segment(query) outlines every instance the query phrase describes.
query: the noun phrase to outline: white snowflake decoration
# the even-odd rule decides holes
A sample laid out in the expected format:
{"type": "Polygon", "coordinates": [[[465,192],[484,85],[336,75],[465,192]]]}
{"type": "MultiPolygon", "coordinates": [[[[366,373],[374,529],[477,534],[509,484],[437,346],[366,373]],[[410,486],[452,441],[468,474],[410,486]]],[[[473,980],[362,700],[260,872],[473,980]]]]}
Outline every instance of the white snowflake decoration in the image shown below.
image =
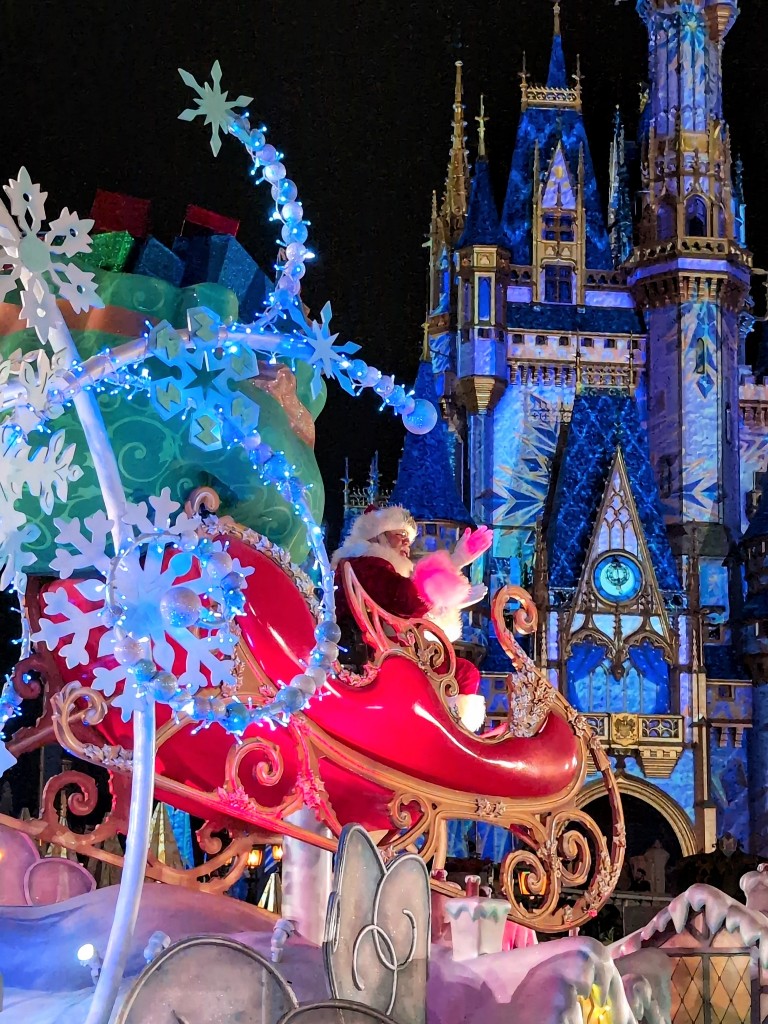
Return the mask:
{"type": "MultiPolygon", "coordinates": [[[[84,522],[91,539],[82,532],[79,521],[57,521],[59,546],[53,566],[64,578],[76,571],[97,570],[102,578],[79,581],[74,589],[93,606],[83,609],[74,604],[62,588],[45,595],[45,614],[31,640],[44,642],[52,651],[65,639],[69,641],[59,650],[70,668],[91,661],[87,646],[94,630],[104,629],[98,643],[98,659],[114,657],[128,641],[137,655],[131,660],[122,656],[113,667],[96,666],[93,685],[110,697],[120,683],[124,689],[114,702],[126,721],[144,698],[132,669],[138,659],[146,659],[162,672],[172,673],[181,648],[184,653],[184,669],[177,679],[177,687],[188,697],[204,685],[218,686],[235,683],[233,654],[238,638],[228,618],[201,629],[170,625],[160,611],[169,594],[183,590],[225,605],[220,584],[201,567],[196,532],[199,522],[183,513],[166,488],[159,497],[150,497],[151,515],[146,503],[130,504],[121,518],[133,539],[111,558],[110,523],[101,512],[84,522]]],[[[233,560],[231,572],[245,578],[252,570],[233,560]]],[[[225,551],[223,543],[206,541],[208,555],[225,551]]]]}
{"type": "Polygon", "coordinates": [[[88,233],[93,226],[93,220],[83,220],[64,208],[58,218],[51,222],[47,231],[42,235],[47,194],[31,181],[29,173],[22,166],[16,180],[11,179],[4,189],[10,200],[11,213],[0,201],[0,260],[11,267],[8,273],[0,275],[0,301],[20,283],[22,289],[20,318],[36,331],[41,341],[46,342],[60,317],[50,286],[78,312],[104,307],[96,291],[94,276],[68,261],[78,254],[90,252],[91,240],[88,233]]]}
{"type": "Polygon", "coordinates": [[[48,444],[34,449],[23,436],[21,428],[14,424],[6,423],[0,429],[0,564],[4,565],[0,579],[0,587],[4,588],[12,584],[19,590],[23,590],[23,569],[32,564],[35,559],[24,547],[38,538],[41,533],[36,526],[27,523],[26,517],[14,507],[26,488],[39,501],[42,512],[51,514],[56,498],[67,501],[69,484],[82,478],[82,469],[73,463],[75,444],[67,445],[64,430],[54,433],[48,444]]]}
{"type": "Polygon", "coordinates": [[[182,80],[198,94],[194,101],[198,109],[188,108],[179,115],[179,120],[190,121],[199,116],[205,116],[204,125],[211,125],[212,134],[210,144],[214,156],[218,155],[221,145],[220,131],[227,133],[236,116],[231,112],[237,107],[243,108],[252,102],[252,97],[241,95],[231,101],[227,99],[229,92],[221,90],[221,67],[217,59],[211,68],[211,85],[207,82],[201,87],[192,74],[182,69],[178,69],[182,80]]]}
{"type": "Polygon", "coordinates": [[[68,359],[63,349],[50,357],[45,350],[38,350],[15,362],[13,357],[0,365],[0,383],[7,383],[13,376],[20,391],[10,420],[18,425],[25,435],[50,420],[58,418],[64,412],[63,395],[66,384],[64,374],[68,368],[68,359]]]}

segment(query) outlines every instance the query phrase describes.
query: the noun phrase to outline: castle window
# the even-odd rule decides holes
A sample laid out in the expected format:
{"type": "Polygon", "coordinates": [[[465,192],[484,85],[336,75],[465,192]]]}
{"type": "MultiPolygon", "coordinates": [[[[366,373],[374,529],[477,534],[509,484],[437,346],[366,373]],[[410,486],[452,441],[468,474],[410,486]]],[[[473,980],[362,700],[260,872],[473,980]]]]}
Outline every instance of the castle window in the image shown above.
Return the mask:
{"type": "Polygon", "coordinates": [[[718,227],[718,237],[724,238],[727,234],[727,224],[726,215],[724,207],[721,205],[717,207],[718,227]]]}
{"type": "Polygon", "coordinates": [[[707,237],[707,225],[708,215],[707,206],[702,197],[696,195],[689,198],[686,203],[686,226],[685,235],[692,237],[707,237]]]}
{"type": "Polygon", "coordinates": [[[592,338],[583,338],[581,342],[581,347],[593,347],[594,343],[592,338]]]}
{"type": "Polygon", "coordinates": [[[663,200],[659,208],[657,216],[657,236],[659,241],[665,241],[670,240],[675,237],[676,231],[676,213],[675,208],[672,202],[668,200],[663,200]]]}
{"type": "Polygon", "coordinates": [[[614,673],[614,666],[606,646],[590,640],[572,644],[567,666],[567,695],[571,704],[580,711],[599,713],[611,712],[616,713],[664,714],[669,712],[671,706],[669,665],[660,649],[645,641],[630,648],[619,678],[614,673]]]}
{"type": "Polygon", "coordinates": [[[570,345],[570,338],[566,336],[561,336],[559,339],[559,345],[562,347],[566,347],[570,345]]]}
{"type": "Polygon", "coordinates": [[[491,278],[487,276],[479,276],[478,281],[477,304],[477,315],[479,321],[489,322],[492,317],[492,285],[491,278]]]}
{"type": "Polygon", "coordinates": [[[673,456],[666,455],[661,457],[659,461],[659,483],[660,497],[665,498],[670,497],[672,493],[673,479],[672,472],[673,456]]]}
{"type": "Polygon", "coordinates": [[[547,341],[546,336],[542,335],[537,335],[535,341],[536,345],[546,345],[547,341]]]}
{"type": "Polygon", "coordinates": [[[524,344],[524,336],[521,334],[514,334],[511,341],[515,344],[524,344]]]}
{"type": "Polygon", "coordinates": [[[450,264],[446,250],[443,249],[439,263],[441,287],[441,296],[448,296],[450,289],[450,264]]]}
{"type": "Polygon", "coordinates": [[[544,269],[545,296],[544,301],[550,303],[569,304],[573,302],[572,279],[572,271],[569,266],[547,265],[544,269]]]}
{"type": "Polygon", "coordinates": [[[696,345],[696,357],[695,372],[702,375],[706,373],[707,367],[707,345],[706,340],[702,337],[697,340],[696,345]]]}
{"type": "Polygon", "coordinates": [[[604,341],[604,348],[608,349],[612,349],[616,348],[616,339],[612,338],[605,338],[604,341]]]}
{"type": "Polygon", "coordinates": [[[543,220],[543,237],[545,241],[566,242],[573,242],[575,238],[574,231],[574,222],[573,217],[569,214],[557,212],[559,213],[545,213],[543,220]]]}
{"type": "Polygon", "coordinates": [[[464,282],[463,287],[461,292],[462,296],[462,316],[463,322],[468,323],[471,319],[471,294],[469,282],[464,282]]]}

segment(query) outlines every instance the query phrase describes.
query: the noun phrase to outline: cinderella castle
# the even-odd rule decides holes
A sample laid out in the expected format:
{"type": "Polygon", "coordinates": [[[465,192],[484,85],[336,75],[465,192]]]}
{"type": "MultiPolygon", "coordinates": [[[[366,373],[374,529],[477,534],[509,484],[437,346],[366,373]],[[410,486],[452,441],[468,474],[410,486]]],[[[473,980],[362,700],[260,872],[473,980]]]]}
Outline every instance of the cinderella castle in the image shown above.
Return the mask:
{"type": "MultiPolygon", "coordinates": [[[[632,853],[632,832],[652,825],[674,859],[711,851],[726,832],[752,853],[768,855],[768,502],[759,501],[768,466],[768,383],[746,361],[747,337],[755,327],[740,164],[734,157],[722,103],[722,46],[739,12],[737,0],[637,0],[649,39],[648,87],[636,140],[629,140],[617,112],[610,154],[610,189],[606,206],[599,194],[583,117],[580,73],[568,74],[557,3],[548,79],[542,85],[521,74],[521,112],[503,205],[499,211],[491,187],[482,109],[475,157],[467,150],[461,64],[457,63],[452,142],[442,202],[433,197],[429,242],[429,301],[417,390],[441,404],[444,422],[430,436],[408,436],[391,500],[409,506],[419,521],[421,550],[442,544],[466,523],[485,523],[494,529],[495,543],[483,570],[492,592],[505,583],[520,583],[532,592],[540,614],[532,652],[551,680],[596,728],[618,769],[632,853]]],[[[462,653],[475,658],[484,676],[491,718],[508,669],[482,610],[467,627],[462,653]]],[[[588,779],[582,803],[594,799],[588,779]]]]}

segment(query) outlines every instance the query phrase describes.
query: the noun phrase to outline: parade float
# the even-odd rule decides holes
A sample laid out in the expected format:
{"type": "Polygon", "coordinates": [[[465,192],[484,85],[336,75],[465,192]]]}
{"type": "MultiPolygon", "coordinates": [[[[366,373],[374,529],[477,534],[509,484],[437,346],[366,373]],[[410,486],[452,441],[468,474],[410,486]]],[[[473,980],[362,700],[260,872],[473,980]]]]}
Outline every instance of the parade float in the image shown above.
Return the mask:
{"type": "Polygon", "coordinates": [[[109,773],[112,807],[91,833],[72,830],[56,809],[61,792],[75,816],[95,807],[94,779],[71,769],[48,781],[39,818],[23,821],[0,814],[5,895],[0,920],[6,1002],[0,1019],[48,1022],[342,1021],[507,1020],[514,1004],[516,1020],[628,1024],[667,1020],[669,971],[663,955],[635,947],[623,961],[577,931],[602,906],[616,884],[625,849],[621,805],[610,765],[589,725],[539,672],[507,628],[534,629],[537,612],[525,591],[508,586],[492,597],[492,616],[509,661],[507,715],[500,727],[474,735],[453,712],[455,654],[434,622],[397,618],[375,605],[347,566],[342,586],[370,655],[363,665],[347,664],[335,615],[334,580],[321,532],[322,486],[311,446],[328,379],[354,395],[370,390],[415,433],[432,429],[437,410],[358,356],[356,344],[336,342],[329,304],[315,321],[300,299],[309,252],[305,215],[279,154],[245,112],[249,98],[227,99],[217,63],[204,86],[182,71],[197,100],[181,119],[206,118],[215,156],[225,133],[243,144],[255,181],[270,190],[281,237],[274,275],[255,309],[253,280],[238,294],[219,284],[163,278],[145,252],[130,273],[113,260],[120,239],[88,235],[93,224],[65,210],[45,227],[44,195],[24,168],[5,189],[9,205],[0,204],[2,356],[0,367],[3,584],[17,591],[21,610],[22,654],[0,697],[0,722],[7,723],[27,699],[44,698],[36,725],[18,730],[0,754],[3,771],[21,754],[53,742],[109,773]],[[503,896],[487,900],[444,881],[447,823],[472,819],[510,829],[515,846],[502,867],[503,896]],[[283,841],[285,898],[282,920],[224,898],[256,845],[276,839],[283,841]],[[209,859],[188,871],[170,868],[148,854],[154,798],[204,819],[198,838],[209,859]],[[92,892],[69,861],[46,866],[30,839],[121,865],[120,887],[92,892]],[[577,804],[586,775],[602,778],[614,818],[608,838],[577,804]],[[502,949],[510,927],[572,937],[522,949],[502,949]],[[103,842],[124,834],[125,856],[103,842]]]}

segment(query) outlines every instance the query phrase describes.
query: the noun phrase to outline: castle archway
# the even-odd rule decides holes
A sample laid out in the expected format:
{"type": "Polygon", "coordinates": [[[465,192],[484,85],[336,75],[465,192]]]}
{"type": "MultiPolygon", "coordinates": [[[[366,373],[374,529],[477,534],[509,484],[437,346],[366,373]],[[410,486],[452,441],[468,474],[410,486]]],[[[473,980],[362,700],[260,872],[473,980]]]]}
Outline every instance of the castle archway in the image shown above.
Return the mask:
{"type": "MultiPolygon", "coordinates": [[[[622,798],[627,834],[627,859],[643,854],[658,838],[670,855],[670,865],[697,852],[697,842],[690,819],[680,805],[660,789],[637,777],[620,774],[616,780],[622,798]]],[[[605,834],[610,835],[610,810],[600,780],[586,786],[577,799],[578,806],[588,811],[600,827],[608,830],[605,834]]]]}

